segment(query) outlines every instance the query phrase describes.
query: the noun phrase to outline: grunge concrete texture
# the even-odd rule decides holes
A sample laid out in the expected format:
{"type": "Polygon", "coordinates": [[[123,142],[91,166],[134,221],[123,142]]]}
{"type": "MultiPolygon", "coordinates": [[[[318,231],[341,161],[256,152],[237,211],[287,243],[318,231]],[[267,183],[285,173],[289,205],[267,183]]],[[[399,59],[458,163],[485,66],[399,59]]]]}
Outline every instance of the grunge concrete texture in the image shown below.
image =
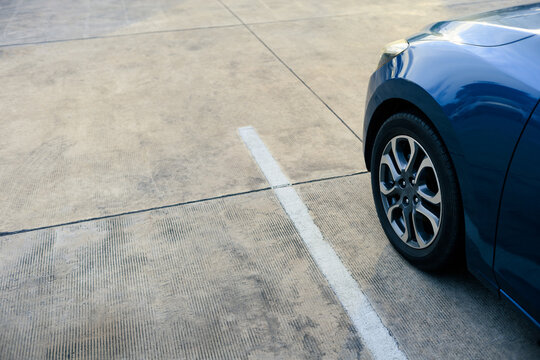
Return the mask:
{"type": "Polygon", "coordinates": [[[309,256],[299,238],[237,134],[237,128],[248,125],[255,128],[308,207],[316,223],[368,297],[384,323],[409,358],[539,358],[538,336],[524,318],[465,274],[436,277],[419,272],[402,261],[389,246],[375,216],[362,155],[361,130],[367,80],[376,65],[382,45],[416,32],[430,22],[522,3],[527,1],[404,1],[302,0],[120,1],[0,0],[0,327],[0,358],[371,358],[325,280],[309,256]]]}
{"type": "Polygon", "coordinates": [[[310,257],[294,227],[270,191],[156,211],[55,228],[0,238],[0,320],[2,327],[0,338],[0,357],[26,359],[49,358],[168,358],[234,359],[247,358],[369,358],[349,319],[310,257]]]}

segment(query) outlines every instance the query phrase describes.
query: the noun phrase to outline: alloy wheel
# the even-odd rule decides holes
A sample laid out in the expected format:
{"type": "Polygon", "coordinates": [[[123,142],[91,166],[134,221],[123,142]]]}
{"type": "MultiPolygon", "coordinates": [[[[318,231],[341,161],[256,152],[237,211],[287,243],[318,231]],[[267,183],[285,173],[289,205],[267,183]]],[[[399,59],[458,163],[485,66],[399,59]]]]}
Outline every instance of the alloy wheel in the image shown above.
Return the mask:
{"type": "Polygon", "coordinates": [[[413,248],[418,249],[426,248],[434,241],[441,226],[442,212],[442,200],[438,176],[431,159],[422,146],[414,138],[404,135],[400,135],[392,138],[386,145],[382,153],[379,166],[379,186],[382,203],[385,214],[393,230],[404,243],[413,248]]]}

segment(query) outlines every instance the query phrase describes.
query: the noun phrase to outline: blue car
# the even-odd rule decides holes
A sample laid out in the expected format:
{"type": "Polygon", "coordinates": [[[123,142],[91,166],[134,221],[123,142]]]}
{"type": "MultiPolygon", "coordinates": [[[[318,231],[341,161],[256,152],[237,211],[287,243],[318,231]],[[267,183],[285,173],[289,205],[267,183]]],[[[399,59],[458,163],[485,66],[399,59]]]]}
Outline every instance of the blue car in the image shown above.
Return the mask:
{"type": "Polygon", "coordinates": [[[389,241],[402,256],[418,267],[427,270],[437,270],[461,263],[465,258],[468,269],[485,284],[508,298],[540,328],[540,3],[503,9],[456,20],[434,23],[418,35],[386,45],[378,67],[370,78],[364,124],[364,150],[366,167],[371,173],[372,191],[378,216],[389,241]]]}

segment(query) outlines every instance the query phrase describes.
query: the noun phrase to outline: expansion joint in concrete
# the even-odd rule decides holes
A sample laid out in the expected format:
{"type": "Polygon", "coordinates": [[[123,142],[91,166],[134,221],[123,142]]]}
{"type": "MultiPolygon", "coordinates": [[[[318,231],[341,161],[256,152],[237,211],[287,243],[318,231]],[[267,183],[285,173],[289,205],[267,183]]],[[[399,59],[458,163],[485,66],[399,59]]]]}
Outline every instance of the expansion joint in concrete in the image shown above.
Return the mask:
{"type": "MultiPolygon", "coordinates": [[[[41,230],[53,228],[87,222],[117,217],[134,214],[175,207],[199,203],[233,197],[270,190],[276,188],[271,186],[247,191],[221,195],[212,197],[171,204],[123,212],[114,214],[71,221],[62,223],[12,231],[0,231],[0,237],[41,230]]],[[[330,177],[320,178],[297,182],[286,185],[287,186],[292,186],[324,181],[365,174],[367,172],[356,172],[354,173],[334,176],[330,177]]]]}
{"type": "Polygon", "coordinates": [[[268,51],[283,65],[288,69],[290,73],[300,81],[321,103],[343,124],[360,142],[363,142],[362,138],[330,107],[307,83],[281,58],[277,54],[274,50],[259,37],[251,28],[248,24],[247,24],[235,13],[225,4],[220,0],[218,0],[224,8],[225,8],[247,29],[268,51]]]}

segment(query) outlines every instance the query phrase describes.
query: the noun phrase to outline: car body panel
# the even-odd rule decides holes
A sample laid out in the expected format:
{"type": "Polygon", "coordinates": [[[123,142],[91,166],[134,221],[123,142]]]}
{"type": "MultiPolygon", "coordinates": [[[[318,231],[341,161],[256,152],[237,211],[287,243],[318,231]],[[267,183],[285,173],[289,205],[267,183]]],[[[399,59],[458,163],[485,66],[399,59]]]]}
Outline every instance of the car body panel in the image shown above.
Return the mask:
{"type": "Polygon", "coordinates": [[[473,15],[462,18],[458,20],[509,27],[522,30],[529,30],[533,32],[539,29],[540,17],[540,3],[530,3],[532,4],[514,6],[473,15]]]}
{"type": "MultiPolygon", "coordinates": [[[[442,39],[456,43],[463,44],[487,47],[499,46],[512,43],[526,38],[532,36],[529,32],[519,29],[509,29],[501,26],[490,24],[484,24],[465,21],[446,21],[433,24],[428,30],[431,35],[440,36],[442,39]]],[[[436,40],[436,37],[425,37],[426,40],[436,40]]]]}
{"type": "Polygon", "coordinates": [[[509,169],[502,199],[497,236],[494,266],[494,270],[498,284],[507,296],[519,303],[534,318],[540,319],[540,309],[536,308],[532,302],[540,302],[540,268],[536,262],[540,257],[540,221],[538,221],[538,209],[540,202],[540,169],[537,157],[540,151],[540,110],[537,106],[526,127],[516,149],[509,169]]]}
{"type": "Polygon", "coordinates": [[[540,22],[540,4],[529,4],[496,10],[451,21],[441,21],[427,27],[421,36],[433,40],[437,37],[456,43],[490,47],[503,45],[518,41],[538,33],[538,25],[540,22]]]}
{"type": "Polygon", "coordinates": [[[370,79],[364,124],[364,141],[366,165],[370,168],[371,145],[378,126],[377,114],[382,107],[396,99],[405,100],[425,114],[441,137],[449,152],[457,175],[463,202],[466,239],[467,264],[470,271],[494,290],[500,290],[493,269],[495,243],[499,208],[507,170],[514,150],[527,121],[540,97],[540,37],[533,32],[500,46],[475,46],[453,41],[451,37],[438,37],[429,32],[409,38],[410,47],[376,71],[370,79]]]}

